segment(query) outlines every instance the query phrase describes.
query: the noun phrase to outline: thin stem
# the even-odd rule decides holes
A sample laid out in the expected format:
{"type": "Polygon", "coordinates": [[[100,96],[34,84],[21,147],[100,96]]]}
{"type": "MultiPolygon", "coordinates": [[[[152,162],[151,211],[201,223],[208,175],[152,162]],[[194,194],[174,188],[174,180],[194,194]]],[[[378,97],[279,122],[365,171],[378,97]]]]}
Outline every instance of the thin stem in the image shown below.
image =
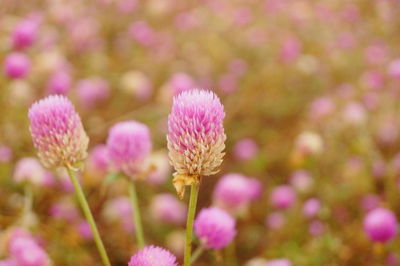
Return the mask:
{"type": "Polygon", "coordinates": [[[235,243],[233,240],[232,243],[227,246],[226,249],[226,257],[227,265],[235,266],[237,265],[236,256],[235,252],[236,253],[235,243]]]}
{"type": "Polygon", "coordinates": [[[133,212],[133,216],[135,227],[135,233],[140,250],[141,249],[143,249],[145,245],[145,243],[143,234],[143,230],[141,220],[140,211],[138,203],[137,195],[135,186],[134,181],[130,180],[129,181],[129,193],[130,195],[133,212]]]}
{"type": "Polygon", "coordinates": [[[193,223],[196,210],[197,200],[199,188],[199,184],[192,184],[191,186],[191,190],[187,220],[186,229],[186,240],[185,247],[184,262],[184,266],[189,266],[191,262],[191,245],[192,239],[193,223]]]}
{"type": "Polygon", "coordinates": [[[204,250],[204,248],[201,244],[200,246],[198,246],[196,250],[193,252],[192,257],[190,263],[191,261],[191,265],[192,264],[200,257],[204,250]]]}
{"type": "Polygon", "coordinates": [[[103,263],[106,266],[111,266],[108,256],[102,241],[92,214],[84,194],[80,184],[78,180],[74,171],[68,167],[67,166],[67,170],[72,182],[74,186],[75,192],[82,209],[87,221],[89,224],[91,228],[96,245],[103,263]]]}

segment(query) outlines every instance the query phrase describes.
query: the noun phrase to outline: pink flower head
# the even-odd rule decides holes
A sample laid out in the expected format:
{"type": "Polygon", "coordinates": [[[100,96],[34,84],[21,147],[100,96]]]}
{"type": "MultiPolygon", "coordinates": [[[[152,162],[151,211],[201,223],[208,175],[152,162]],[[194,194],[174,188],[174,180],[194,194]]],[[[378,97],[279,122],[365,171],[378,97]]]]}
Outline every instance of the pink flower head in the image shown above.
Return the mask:
{"type": "Polygon", "coordinates": [[[13,48],[18,49],[24,49],[29,47],[33,44],[37,37],[38,26],[38,22],[33,19],[26,19],[21,21],[17,24],[13,30],[11,37],[12,44],[13,48]]]}
{"type": "Polygon", "coordinates": [[[12,79],[16,79],[23,78],[27,75],[31,67],[31,63],[30,60],[25,54],[17,52],[13,52],[6,57],[4,61],[4,71],[6,76],[12,79]]]}
{"type": "Polygon", "coordinates": [[[128,264],[128,266],[177,266],[176,257],[168,251],[162,248],[155,246],[148,246],[138,252],[134,255],[131,258],[128,264]]]}
{"type": "Polygon", "coordinates": [[[322,97],[315,99],[312,103],[310,107],[310,115],[313,119],[317,120],[330,114],[334,111],[334,104],[331,98],[327,97],[322,97]]]}
{"type": "Polygon", "coordinates": [[[265,220],[265,224],[268,228],[273,229],[278,229],[282,227],[285,223],[286,221],[285,217],[282,213],[278,212],[273,212],[268,215],[265,220]]]}
{"type": "Polygon", "coordinates": [[[309,190],[310,190],[313,185],[314,182],[312,177],[308,171],[304,170],[297,170],[291,175],[290,182],[293,187],[298,191],[301,192],[305,192],[309,190]]]}
{"type": "Polygon", "coordinates": [[[382,208],[378,208],[373,210],[368,213],[364,220],[364,229],[366,233],[372,241],[381,242],[387,242],[391,240],[396,236],[397,232],[397,219],[394,213],[387,209],[382,208]]]}
{"type": "Polygon", "coordinates": [[[92,231],[88,222],[83,220],[77,224],[77,229],[82,238],[86,240],[90,240],[93,239],[93,235],[92,231]]]}
{"type": "Polygon", "coordinates": [[[282,45],[280,53],[280,58],[282,62],[287,63],[293,62],[300,54],[302,49],[302,45],[298,39],[293,37],[289,38],[287,38],[282,45]]]}
{"type": "Polygon", "coordinates": [[[133,177],[143,171],[143,165],[151,152],[152,144],[148,127],[144,124],[134,121],[127,121],[125,122],[119,122],[110,129],[107,143],[109,158],[116,168],[131,177],[133,177]]]}
{"type": "Polygon", "coordinates": [[[296,199],[296,194],[294,190],[290,186],[286,185],[282,185],[277,187],[272,191],[270,200],[273,206],[280,209],[286,209],[290,207],[295,203],[296,199]]]}
{"type": "Polygon", "coordinates": [[[267,266],[292,266],[292,264],[290,260],[286,259],[272,259],[274,260],[270,260],[264,265],[267,266]]]}
{"type": "Polygon", "coordinates": [[[93,107],[100,102],[106,100],[109,95],[109,85],[106,80],[100,78],[94,77],[96,78],[90,78],[82,80],[77,83],[77,93],[80,104],[84,107],[89,109],[93,107]]]}
{"type": "Polygon", "coordinates": [[[44,183],[46,173],[44,169],[40,163],[36,158],[31,158],[27,157],[18,161],[15,167],[14,173],[13,177],[15,181],[19,183],[25,181],[29,182],[33,184],[40,185],[44,183]]]}
{"type": "Polygon", "coordinates": [[[304,203],[303,207],[303,211],[304,215],[310,218],[314,217],[317,215],[321,208],[321,204],[319,200],[316,198],[311,198],[304,203]]]}
{"type": "Polygon", "coordinates": [[[400,79],[400,59],[395,59],[389,64],[388,68],[388,72],[389,76],[390,76],[395,79],[400,79]]]}
{"type": "Polygon", "coordinates": [[[35,241],[30,235],[20,234],[15,234],[11,239],[9,244],[9,248],[10,254],[14,259],[17,263],[17,265],[32,266],[44,266],[49,265],[49,259],[45,251],[35,241]]]}
{"type": "Polygon", "coordinates": [[[30,130],[34,144],[38,151],[38,155],[44,166],[49,167],[76,166],[80,162],[84,160],[87,155],[87,150],[89,139],[84,130],[81,120],[72,103],[66,97],[57,95],[53,95],[45,98],[33,104],[29,111],[28,115],[30,122],[30,130]]]}
{"type": "Polygon", "coordinates": [[[144,46],[148,46],[154,43],[156,38],[156,34],[153,28],[146,23],[148,22],[142,21],[136,21],[129,26],[129,34],[133,39],[139,43],[144,46]]]}
{"type": "Polygon", "coordinates": [[[108,149],[106,145],[96,145],[91,151],[88,158],[87,166],[90,170],[91,171],[104,174],[107,173],[109,166],[109,162],[110,162],[108,154],[108,149]]]}
{"type": "Polygon", "coordinates": [[[15,260],[11,258],[3,260],[0,261],[0,266],[19,266],[15,260]]]}
{"type": "Polygon", "coordinates": [[[184,91],[191,90],[195,85],[195,83],[192,77],[185,73],[184,73],[178,72],[180,73],[175,73],[170,79],[168,82],[168,87],[172,90],[172,94],[175,96],[179,94],[184,91]]]}
{"type": "Polygon", "coordinates": [[[239,160],[246,161],[244,160],[249,160],[253,158],[257,155],[258,151],[258,146],[256,142],[253,139],[249,138],[244,138],[237,142],[234,147],[234,156],[239,160]]]}
{"type": "Polygon", "coordinates": [[[122,223],[123,229],[127,232],[133,232],[135,228],[134,229],[134,224],[132,216],[133,216],[132,208],[130,199],[127,197],[122,196],[108,201],[105,208],[104,212],[104,216],[109,220],[112,221],[121,221],[122,223]]]}
{"type": "Polygon", "coordinates": [[[160,194],[154,197],[151,204],[150,208],[152,216],[154,219],[162,223],[168,223],[177,225],[181,225],[185,223],[187,210],[186,206],[180,201],[176,199],[173,195],[165,193],[166,194],[160,194]]]}
{"type": "Polygon", "coordinates": [[[13,155],[13,153],[10,147],[9,147],[5,145],[1,145],[0,143],[0,162],[8,162],[12,159],[13,155]]]}
{"type": "Polygon", "coordinates": [[[223,106],[217,96],[211,91],[193,89],[193,90],[183,92],[174,98],[171,113],[168,118],[168,133],[167,137],[170,160],[176,171],[173,182],[179,196],[183,198],[184,186],[199,182],[200,176],[208,176],[216,173],[223,160],[226,136],[224,132],[223,121],[225,115],[223,106]]]}
{"type": "Polygon", "coordinates": [[[68,93],[71,87],[72,80],[69,71],[65,70],[58,70],[51,75],[47,83],[47,90],[49,94],[64,94],[64,95],[68,93]]]}
{"type": "Polygon", "coordinates": [[[195,232],[197,236],[202,242],[206,248],[218,250],[223,248],[230,244],[236,234],[235,223],[236,223],[234,218],[224,211],[216,207],[209,207],[211,208],[202,209],[198,215],[195,221],[194,226],[195,232]]]}
{"type": "Polygon", "coordinates": [[[324,231],[325,227],[323,223],[321,221],[317,220],[313,221],[309,224],[309,232],[312,236],[316,236],[321,235],[324,231]]]}
{"type": "Polygon", "coordinates": [[[222,207],[231,210],[237,210],[246,205],[252,200],[257,198],[260,194],[260,186],[258,180],[248,178],[240,174],[232,173],[224,176],[220,179],[214,191],[214,199],[217,204],[222,207]]]}

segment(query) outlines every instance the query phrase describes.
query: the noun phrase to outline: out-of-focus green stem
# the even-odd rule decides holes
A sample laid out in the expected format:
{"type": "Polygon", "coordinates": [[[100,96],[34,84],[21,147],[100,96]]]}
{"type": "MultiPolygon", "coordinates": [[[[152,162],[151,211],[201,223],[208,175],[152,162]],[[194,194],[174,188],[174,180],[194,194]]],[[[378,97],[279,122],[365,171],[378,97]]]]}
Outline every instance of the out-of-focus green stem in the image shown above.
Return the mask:
{"type": "Polygon", "coordinates": [[[233,240],[232,243],[227,246],[226,249],[225,253],[226,255],[226,261],[227,265],[236,266],[238,265],[236,259],[236,257],[235,244],[233,240]]]}
{"type": "Polygon", "coordinates": [[[138,244],[140,249],[144,248],[145,244],[141,219],[140,211],[138,203],[137,195],[135,185],[133,180],[129,180],[129,193],[130,195],[133,212],[133,216],[135,227],[135,233],[137,241],[138,244]]]}
{"type": "Polygon", "coordinates": [[[184,266],[189,266],[191,263],[191,246],[193,230],[193,223],[196,210],[197,201],[199,188],[199,184],[192,184],[191,187],[191,191],[189,203],[188,216],[187,215],[186,234],[185,250],[184,259],[184,266]]]}
{"type": "Polygon", "coordinates": [[[201,244],[193,253],[191,259],[191,264],[192,264],[200,257],[204,250],[204,248],[201,244]]]}
{"type": "Polygon", "coordinates": [[[108,256],[102,241],[95,222],[92,214],[84,194],[80,184],[77,177],[75,173],[71,168],[67,167],[67,170],[72,182],[74,186],[75,192],[78,199],[79,203],[86,218],[86,219],[90,226],[93,234],[94,239],[102,261],[105,266],[111,266],[108,256]]]}

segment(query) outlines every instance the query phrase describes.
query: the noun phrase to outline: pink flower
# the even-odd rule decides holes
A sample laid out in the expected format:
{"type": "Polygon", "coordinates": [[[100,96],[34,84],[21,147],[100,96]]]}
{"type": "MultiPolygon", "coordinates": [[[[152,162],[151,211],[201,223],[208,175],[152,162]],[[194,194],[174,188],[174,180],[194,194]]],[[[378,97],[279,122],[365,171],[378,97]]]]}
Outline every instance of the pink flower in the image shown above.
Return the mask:
{"type": "Polygon", "coordinates": [[[271,204],[275,207],[281,209],[286,209],[292,206],[296,201],[296,195],[295,191],[289,186],[287,185],[283,185],[275,188],[271,193],[271,198],[270,196],[271,204]]]}
{"type": "Polygon", "coordinates": [[[237,142],[234,147],[234,155],[236,159],[245,161],[254,158],[257,154],[259,149],[257,144],[253,139],[249,138],[244,138],[237,142]]]}
{"type": "Polygon", "coordinates": [[[15,181],[19,183],[25,181],[29,182],[33,184],[40,185],[44,183],[46,173],[44,169],[38,160],[35,158],[26,157],[18,161],[15,167],[14,173],[13,177],[15,181]]]}
{"type": "Polygon", "coordinates": [[[321,208],[321,204],[319,200],[316,198],[311,198],[306,201],[303,206],[303,214],[309,218],[315,217],[317,215],[321,208]]]}
{"type": "Polygon", "coordinates": [[[84,160],[87,155],[87,149],[89,140],[85,132],[80,118],[71,102],[65,96],[53,95],[41,100],[33,104],[29,111],[28,115],[30,122],[30,130],[34,144],[38,151],[38,155],[44,166],[49,167],[76,166],[80,162],[84,160]]]}
{"type": "Polygon", "coordinates": [[[69,91],[71,87],[71,82],[72,84],[71,77],[69,71],[63,70],[58,70],[51,75],[47,83],[47,92],[50,94],[61,94],[66,95],[69,91]]]}
{"type": "Polygon", "coordinates": [[[217,173],[220,166],[223,160],[225,144],[226,136],[224,132],[223,121],[225,115],[223,106],[217,96],[210,91],[199,90],[198,89],[183,92],[174,98],[172,109],[171,113],[168,118],[168,133],[167,137],[170,160],[176,171],[174,175],[174,185],[177,190],[179,196],[183,198],[184,186],[199,182],[200,177],[207,176],[217,173]]]}
{"type": "Polygon", "coordinates": [[[79,102],[84,108],[88,109],[92,108],[109,97],[109,85],[106,80],[98,77],[93,78],[83,79],[78,82],[76,86],[77,93],[79,102]]]}
{"type": "Polygon", "coordinates": [[[4,71],[6,76],[12,79],[16,79],[23,78],[27,75],[30,70],[31,66],[31,64],[30,60],[26,55],[22,53],[15,52],[6,56],[4,63],[4,71]]]}
{"type": "Polygon", "coordinates": [[[202,209],[196,218],[194,224],[194,229],[197,236],[201,241],[205,248],[213,249],[217,250],[221,249],[225,247],[231,243],[236,234],[235,223],[235,219],[223,210],[216,207],[209,207],[211,208],[202,209]]]}
{"type": "Polygon", "coordinates": [[[165,193],[166,194],[160,194],[155,196],[152,200],[150,207],[150,211],[153,218],[154,219],[162,223],[166,223],[178,225],[183,225],[186,219],[187,209],[185,205],[180,201],[176,199],[173,195],[165,193]]]}
{"type": "Polygon", "coordinates": [[[26,19],[21,21],[17,24],[13,30],[11,37],[12,45],[14,49],[24,49],[30,47],[35,41],[37,37],[38,25],[39,27],[38,22],[33,19],[26,19]]]}
{"type": "Polygon", "coordinates": [[[214,199],[217,205],[232,211],[237,211],[244,206],[248,205],[250,201],[256,199],[261,195],[262,191],[262,187],[258,180],[253,178],[248,178],[240,174],[232,173],[224,176],[220,179],[214,191],[214,199]]]}
{"type": "Polygon", "coordinates": [[[110,129],[107,141],[108,152],[110,160],[116,168],[132,178],[144,170],[143,164],[146,162],[151,151],[152,145],[149,130],[147,126],[141,123],[134,121],[127,121],[125,122],[119,122],[110,129]]]}
{"type": "Polygon", "coordinates": [[[128,264],[128,266],[177,266],[176,257],[168,251],[162,248],[154,246],[148,246],[138,252],[134,255],[131,258],[128,264]]]}
{"type": "Polygon", "coordinates": [[[121,221],[123,228],[126,232],[132,232],[136,229],[134,228],[133,215],[132,208],[130,199],[128,197],[120,196],[122,197],[115,198],[107,202],[103,213],[106,218],[110,221],[121,221]]]}
{"type": "Polygon", "coordinates": [[[274,260],[270,260],[266,262],[265,266],[292,266],[292,264],[290,260],[286,259],[272,259],[274,260]]]}
{"type": "Polygon", "coordinates": [[[284,225],[286,221],[285,217],[282,213],[278,212],[272,212],[267,216],[265,220],[265,224],[268,228],[273,229],[279,229],[284,225]]]}
{"type": "Polygon", "coordinates": [[[44,266],[49,265],[50,261],[45,251],[35,241],[30,235],[20,234],[14,234],[10,240],[9,247],[10,254],[13,259],[17,262],[17,265],[32,266],[44,266]]]}
{"type": "Polygon", "coordinates": [[[94,172],[102,174],[106,174],[109,169],[110,160],[109,157],[108,153],[108,149],[106,145],[100,145],[102,144],[95,146],[91,151],[88,158],[87,163],[87,168],[94,172]]]}
{"type": "Polygon", "coordinates": [[[382,208],[378,208],[369,212],[366,216],[364,220],[364,229],[366,233],[372,241],[379,242],[387,242],[391,240],[395,237],[397,233],[397,229],[398,225],[396,216],[393,212],[387,209],[382,208]]]}

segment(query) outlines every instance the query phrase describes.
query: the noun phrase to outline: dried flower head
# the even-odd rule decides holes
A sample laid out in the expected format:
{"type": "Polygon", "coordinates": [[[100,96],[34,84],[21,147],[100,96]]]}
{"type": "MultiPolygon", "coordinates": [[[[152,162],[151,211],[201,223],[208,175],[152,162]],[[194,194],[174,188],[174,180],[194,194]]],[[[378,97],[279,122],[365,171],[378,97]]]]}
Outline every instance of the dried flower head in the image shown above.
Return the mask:
{"type": "Polygon", "coordinates": [[[208,176],[216,173],[223,160],[226,136],[224,132],[223,121],[225,115],[223,106],[217,96],[212,91],[199,90],[196,89],[183,92],[174,98],[171,113],[168,118],[168,133],[167,137],[170,160],[175,169],[174,178],[173,182],[180,198],[182,198],[184,193],[184,186],[193,184],[199,182],[201,176],[208,176]]]}
{"type": "Polygon", "coordinates": [[[107,143],[109,158],[115,167],[130,177],[135,177],[143,171],[143,165],[146,161],[151,151],[152,146],[148,127],[141,123],[134,121],[119,122],[110,129],[107,143]]]}
{"type": "Polygon", "coordinates": [[[129,263],[128,262],[128,266],[177,266],[176,257],[168,251],[162,248],[154,246],[147,246],[131,257],[131,259],[129,263]]]}
{"type": "Polygon", "coordinates": [[[52,95],[33,104],[29,111],[28,115],[30,122],[30,130],[34,145],[37,149],[39,158],[46,167],[59,167],[64,166],[73,167],[85,159],[87,155],[87,150],[89,139],[85,132],[80,118],[73,105],[66,97],[58,95],[52,95]]]}

